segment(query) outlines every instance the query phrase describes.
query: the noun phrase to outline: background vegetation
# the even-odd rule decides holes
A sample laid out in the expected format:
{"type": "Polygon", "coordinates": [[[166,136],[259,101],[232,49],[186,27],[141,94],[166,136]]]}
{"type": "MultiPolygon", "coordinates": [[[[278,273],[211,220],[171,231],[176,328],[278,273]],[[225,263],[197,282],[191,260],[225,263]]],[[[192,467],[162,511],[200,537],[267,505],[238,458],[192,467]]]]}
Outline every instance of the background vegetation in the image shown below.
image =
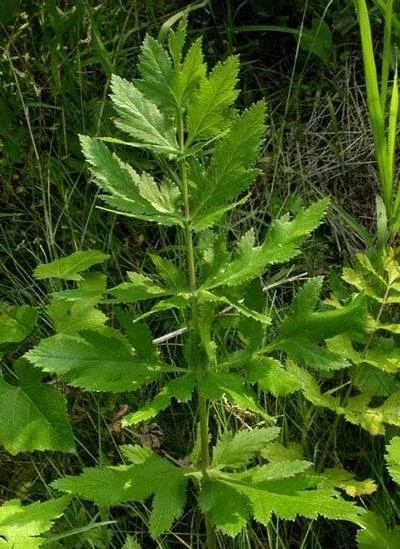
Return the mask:
{"type": "MultiPolygon", "coordinates": [[[[107,135],[113,114],[107,98],[112,72],[132,80],[138,49],[146,32],[156,35],[169,27],[175,14],[189,5],[187,1],[139,0],[132,2],[81,0],[5,0],[0,11],[1,38],[0,139],[0,301],[43,306],[50,286],[31,277],[34,266],[82,248],[100,249],[112,256],[108,276],[117,283],[127,270],[149,271],[145,254],[154,250],[168,252],[172,243],[168,231],[154,232],[137,221],[131,222],[96,210],[96,190],[89,180],[78,141],[78,134],[107,135]]],[[[365,94],[359,34],[353,3],[349,0],[305,0],[260,1],[210,0],[191,5],[190,32],[196,37],[202,34],[205,53],[210,64],[235,52],[241,55],[241,107],[265,96],[270,113],[268,134],[260,166],[262,170],[247,206],[230,217],[228,229],[239,236],[252,224],[263,234],[265,223],[285,212],[296,213],[300,207],[328,194],[332,201],[325,225],[312,237],[293,270],[272,274],[268,283],[273,287],[274,275],[287,281],[275,288],[271,306],[281,318],[300,279],[321,274],[334,284],[345,261],[351,263],[355,252],[366,248],[374,225],[377,178],[365,94]]],[[[81,464],[114,463],[120,442],[139,441],[164,451],[183,452],[189,428],[178,412],[163,414],[157,422],[135,431],[122,432],[120,422],[131,397],[89,395],[67,388],[67,393],[80,456],[67,457],[56,454],[21,454],[12,460],[5,450],[0,456],[0,498],[16,497],[29,500],[50,494],[49,481],[81,464]]],[[[278,399],[275,412],[282,420],[287,439],[300,442],[307,458],[313,459],[328,444],[325,466],[340,463],[358,476],[375,478],[383,487],[372,496],[362,496],[366,504],[394,523],[400,504],[383,464],[384,437],[371,437],[359,428],[340,422],[332,432],[333,414],[325,410],[313,411],[299,396],[278,399]]],[[[66,547],[121,547],[136,515],[134,531],[144,547],[196,547],[199,528],[184,516],[176,530],[156,545],[146,537],[146,511],[132,506],[131,513],[109,517],[118,521],[110,526],[93,530],[84,527],[95,517],[94,509],[76,505],[65,519],[69,527],[84,530],[62,543],[66,547]]],[[[355,528],[349,524],[299,520],[294,523],[271,522],[267,539],[256,529],[248,529],[232,542],[232,547],[355,548],[355,528]]],[[[382,15],[377,1],[371,12],[374,42],[379,52],[383,37],[382,15]]],[[[172,329],[162,318],[151,328],[159,338],[172,329]]],[[[222,419],[230,412],[222,402],[212,411],[222,419]]],[[[166,341],[167,352],[176,353],[176,340],[166,341]]],[[[38,331],[45,335],[50,329],[43,320],[38,331]]],[[[145,154],[141,160],[144,168],[148,160],[145,154]]]]}

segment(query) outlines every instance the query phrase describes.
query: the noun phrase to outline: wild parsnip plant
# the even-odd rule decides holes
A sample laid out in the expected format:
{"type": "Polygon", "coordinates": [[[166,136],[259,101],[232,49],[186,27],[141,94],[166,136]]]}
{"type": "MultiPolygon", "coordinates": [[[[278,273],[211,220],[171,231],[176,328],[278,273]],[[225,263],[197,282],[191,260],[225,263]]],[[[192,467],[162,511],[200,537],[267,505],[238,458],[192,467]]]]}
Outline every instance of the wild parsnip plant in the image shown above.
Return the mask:
{"type": "MultiPolygon", "coordinates": [[[[171,400],[191,403],[197,414],[193,428],[198,434],[194,444],[188,441],[186,456],[162,455],[142,445],[122,445],[123,465],[86,468],[81,475],[57,479],[52,487],[96,503],[101,509],[153,499],[148,531],[155,540],[171,529],[184,512],[188,490],[195,493],[196,510],[204,516],[206,544],[211,549],[218,545],[216,532],[235,537],[251,518],[266,526],[273,514],[282,519],[327,517],[360,523],[363,510],[341,496],[338,487],[353,496],[371,492],[371,481],[357,484],[345,470],[316,473],[311,463],[279,442],[280,429],[267,410],[259,404],[254,387],[278,397],[300,390],[321,399],[310,371],[320,375],[346,368],[349,364],[335,338],[364,338],[368,328],[367,303],[364,293],[348,299],[346,304],[319,307],[322,277],[309,280],[295,297],[289,313],[280,326],[269,327],[273,319],[265,312],[261,277],[271,265],[285,263],[297,256],[308,235],[319,226],[327,206],[326,199],[300,211],[292,220],[286,215],[272,222],[260,243],[251,229],[237,243],[228,243],[226,232],[220,228],[225,214],[247,199],[246,193],[259,171],[255,168],[265,130],[265,105],[261,101],[242,111],[236,107],[239,60],[231,56],[208,72],[203,56],[200,38],[186,46],[186,22],[183,18],[176,30],[170,30],[166,46],[149,36],[144,39],[138,63],[139,78],[133,83],[113,75],[111,99],[116,113],[117,136],[98,139],[81,136],[82,149],[108,211],[174,229],[178,251],[174,260],[153,254],[154,274],[129,272],[125,282],[108,289],[104,273],[91,269],[108,259],[101,251],[82,251],[36,268],[37,279],[53,278],[66,282],[65,288],[54,293],[46,311],[56,333],[27,352],[0,386],[2,417],[15,419],[0,424],[0,439],[12,453],[36,450],[74,451],[74,442],[67,418],[65,400],[54,388],[42,383],[43,375],[55,375],[60,382],[91,392],[133,392],[156,381],[164,387],[149,403],[123,417],[124,428],[151,420],[170,406],[171,400]],[[172,363],[156,343],[145,318],[172,310],[186,325],[182,354],[172,363]],[[223,398],[237,408],[253,412],[257,425],[225,430],[219,424],[210,424],[209,402],[223,398]],[[132,147],[147,151],[157,168],[151,173],[136,169],[118,156],[132,147]],[[116,304],[127,309],[118,315],[120,328],[104,313],[116,304]],[[220,345],[219,333],[230,329],[230,347],[220,345]],[[140,302],[148,303],[146,313],[134,314],[131,306],[140,302]],[[223,311],[231,311],[228,329],[223,311]],[[110,149],[118,146],[119,155],[110,149]]],[[[25,310],[5,308],[1,322],[12,327],[1,348],[7,357],[26,336],[25,310]]]]}

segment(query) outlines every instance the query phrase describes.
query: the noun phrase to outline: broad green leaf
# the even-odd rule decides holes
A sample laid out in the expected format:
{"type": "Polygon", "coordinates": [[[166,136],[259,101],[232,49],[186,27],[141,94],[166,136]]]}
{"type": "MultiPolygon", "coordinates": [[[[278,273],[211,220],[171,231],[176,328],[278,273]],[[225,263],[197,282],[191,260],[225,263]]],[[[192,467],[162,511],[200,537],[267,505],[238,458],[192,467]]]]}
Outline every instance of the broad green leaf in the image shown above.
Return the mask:
{"type": "Polygon", "coordinates": [[[278,360],[270,357],[260,357],[251,361],[247,368],[248,372],[248,379],[250,383],[257,383],[260,388],[264,391],[272,393],[275,396],[285,396],[295,391],[300,388],[298,383],[290,374],[278,360]]]}
{"type": "Polygon", "coordinates": [[[55,520],[63,515],[65,509],[71,500],[68,496],[58,498],[44,502],[37,502],[22,506],[20,500],[14,499],[5,502],[0,508],[0,547],[6,549],[38,549],[46,539],[40,536],[50,530],[55,520]]]}
{"type": "Polygon", "coordinates": [[[299,460],[303,460],[303,450],[301,444],[293,442],[287,444],[287,446],[275,441],[267,444],[261,451],[261,456],[271,462],[278,462],[299,460]]]}
{"type": "Polygon", "coordinates": [[[150,519],[150,532],[153,538],[170,529],[175,519],[179,518],[182,513],[185,502],[186,481],[183,470],[173,465],[168,461],[155,454],[151,454],[139,463],[130,466],[86,468],[81,475],[62,478],[52,483],[55,488],[62,491],[78,495],[85,499],[93,501],[99,505],[105,507],[122,504],[131,501],[143,502],[154,494],[150,519]]]}
{"type": "Polygon", "coordinates": [[[385,457],[389,473],[395,482],[400,485],[400,437],[396,436],[391,439],[390,443],[386,447],[387,453],[385,457]]]}
{"type": "Polygon", "coordinates": [[[223,285],[239,285],[250,280],[263,273],[267,265],[284,262],[298,255],[300,246],[311,231],[318,227],[324,214],[328,201],[324,199],[306,209],[302,209],[291,222],[287,216],[282,217],[272,225],[263,244],[255,247],[254,233],[250,231],[240,241],[232,261],[221,268],[219,273],[207,280],[204,284],[204,289],[211,289],[223,285]]]}
{"type": "Polygon", "coordinates": [[[368,511],[367,513],[363,514],[359,521],[358,521],[362,529],[358,533],[357,535],[358,549],[397,549],[400,545],[400,527],[397,526],[390,532],[383,518],[372,511],[368,511]]]}
{"type": "Polygon", "coordinates": [[[220,469],[227,468],[240,468],[248,465],[251,460],[258,454],[267,443],[275,439],[279,435],[280,427],[269,427],[267,428],[258,428],[240,431],[234,434],[230,432],[223,433],[217,443],[213,451],[212,467],[220,469]]]}
{"type": "Polygon", "coordinates": [[[168,53],[158,41],[147,34],[142,43],[137,67],[141,78],[135,81],[136,88],[145,95],[147,99],[151,101],[160,107],[168,107],[175,104],[174,98],[171,88],[171,82],[173,71],[171,59],[168,53]]]}
{"type": "Polygon", "coordinates": [[[106,290],[106,276],[100,273],[87,273],[83,275],[83,280],[78,282],[78,288],[74,289],[60,291],[54,294],[51,302],[47,308],[47,312],[54,326],[56,332],[73,335],[76,334],[83,329],[90,330],[102,331],[108,318],[97,306],[106,290]]]}
{"type": "Polygon", "coordinates": [[[71,385],[93,391],[114,391],[118,392],[133,391],[142,385],[158,379],[162,374],[175,371],[182,372],[179,368],[173,367],[156,360],[146,361],[134,356],[128,341],[119,334],[110,329],[101,333],[90,331],[83,331],[77,336],[59,334],[43,340],[34,348],[26,353],[25,357],[33,364],[46,372],[57,374],[61,380],[71,385]]]}
{"type": "Polygon", "coordinates": [[[362,273],[353,269],[349,268],[344,268],[342,275],[343,280],[349,284],[357,288],[359,291],[364,293],[377,301],[382,302],[383,298],[377,291],[376,286],[369,281],[367,279],[362,273]]]}
{"type": "MultiPolygon", "coordinates": [[[[215,527],[232,536],[236,535],[246,523],[250,515],[263,525],[267,524],[273,514],[284,519],[294,520],[299,516],[304,516],[308,518],[316,518],[320,515],[330,518],[356,521],[362,511],[353,504],[344,500],[334,490],[318,488],[319,477],[304,477],[284,478],[285,474],[291,475],[290,471],[303,470],[304,466],[298,467],[297,463],[286,461],[281,466],[282,476],[276,480],[261,480],[266,469],[261,473],[257,469],[251,473],[216,473],[205,485],[205,491],[201,497],[200,502],[203,512],[207,512],[215,527]]],[[[275,463],[274,468],[279,476],[279,463],[275,463]]]]}
{"type": "Polygon", "coordinates": [[[206,480],[203,484],[202,490],[199,501],[201,510],[208,516],[214,526],[219,530],[232,537],[236,536],[245,526],[251,514],[251,507],[248,501],[238,492],[230,486],[221,482],[206,480]]]}
{"type": "Polygon", "coordinates": [[[353,367],[349,373],[355,387],[356,387],[363,392],[376,396],[388,396],[400,389],[400,384],[395,374],[391,374],[366,363],[363,363],[358,366],[353,367]]]}
{"type": "Polygon", "coordinates": [[[172,293],[168,289],[157,284],[150,278],[140,273],[128,272],[128,281],[120,284],[108,290],[112,297],[110,301],[120,303],[133,303],[139,301],[150,299],[154,299],[158,297],[169,295],[172,293]]]}
{"type": "Polygon", "coordinates": [[[21,360],[16,363],[14,368],[19,381],[18,385],[12,385],[0,378],[0,441],[10,453],[14,455],[20,452],[30,452],[36,450],[49,450],[65,452],[73,452],[75,448],[74,439],[67,415],[67,408],[65,398],[51,386],[42,383],[42,374],[34,369],[25,360],[21,360]]]}
{"type": "Polygon", "coordinates": [[[156,416],[161,411],[168,407],[172,398],[176,398],[180,403],[190,399],[193,391],[195,389],[197,382],[196,376],[191,372],[170,381],[169,381],[152,401],[137,411],[124,417],[122,423],[124,427],[146,421],[156,416]]]}
{"type": "Polygon", "coordinates": [[[188,108],[187,124],[188,134],[188,141],[187,146],[200,139],[214,136],[226,128],[229,117],[227,111],[238,95],[238,91],[235,87],[237,82],[239,67],[239,62],[238,57],[230,57],[222,63],[218,63],[214,68],[208,77],[201,80],[198,93],[194,96],[188,108]]]}
{"type": "Polygon", "coordinates": [[[116,154],[112,154],[104,143],[86,136],[80,136],[82,150],[99,187],[109,194],[100,196],[106,203],[133,217],[168,225],[181,224],[180,215],[176,208],[176,203],[179,197],[179,190],[173,183],[167,180],[159,187],[151,175],[145,172],[140,175],[129,165],[121,161],[116,154]]]}
{"type": "Polygon", "coordinates": [[[224,395],[231,402],[245,410],[249,410],[260,415],[267,421],[271,421],[270,416],[261,408],[258,405],[254,394],[250,388],[246,387],[244,379],[237,375],[225,373],[215,373],[209,370],[205,375],[200,384],[200,389],[206,398],[215,399],[219,399],[224,395]]]}
{"type": "Polygon", "coordinates": [[[173,309],[184,310],[190,305],[191,293],[182,293],[160,301],[155,305],[148,311],[136,319],[136,321],[140,321],[146,318],[151,316],[156,313],[173,309]]]}
{"type": "Polygon", "coordinates": [[[46,264],[38,265],[34,271],[34,277],[38,279],[55,278],[66,280],[70,280],[79,281],[83,280],[81,272],[86,270],[95,265],[103,262],[111,256],[96,250],[74,252],[70,255],[46,264]]]}
{"type": "Polygon", "coordinates": [[[73,289],[63,290],[54,293],[53,296],[58,300],[74,301],[81,300],[95,300],[93,303],[99,302],[106,290],[106,276],[102,273],[94,272],[90,272],[82,275],[82,280],[78,281],[78,287],[73,289]]]}
{"type": "Polygon", "coordinates": [[[247,188],[254,180],[258,171],[250,168],[257,159],[262,137],[265,130],[264,122],[265,116],[265,106],[264,102],[259,102],[243,113],[232,125],[229,131],[217,144],[209,167],[201,181],[194,181],[197,185],[196,191],[192,193],[194,208],[192,216],[192,222],[195,227],[199,222],[204,227],[200,220],[205,216],[210,216],[211,213],[220,211],[223,204],[232,199],[247,188]]]}
{"type": "Polygon", "coordinates": [[[0,345],[7,343],[19,343],[28,337],[32,331],[36,323],[38,317],[38,313],[34,308],[27,305],[19,306],[11,306],[0,302],[0,345]]]}
{"type": "Polygon", "coordinates": [[[314,278],[309,279],[296,294],[291,304],[292,315],[299,317],[313,312],[319,304],[323,281],[322,275],[314,278]]]}
{"type": "Polygon", "coordinates": [[[147,99],[133,84],[118,76],[113,75],[111,81],[112,93],[111,98],[119,117],[116,121],[117,127],[139,141],[144,148],[148,148],[155,152],[160,153],[176,155],[179,151],[176,139],[176,130],[166,116],[160,112],[156,105],[147,99]]]}
{"type": "MultiPolygon", "coordinates": [[[[92,299],[81,299],[74,301],[69,301],[62,299],[53,299],[47,308],[47,312],[54,326],[56,332],[59,333],[74,335],[83,330],[102,330],[105,324],[108,320],[107,316],[101,311],[95,307],[92,299]]],[[[93,300],[97,303],[97,298],[93,300]]]]}

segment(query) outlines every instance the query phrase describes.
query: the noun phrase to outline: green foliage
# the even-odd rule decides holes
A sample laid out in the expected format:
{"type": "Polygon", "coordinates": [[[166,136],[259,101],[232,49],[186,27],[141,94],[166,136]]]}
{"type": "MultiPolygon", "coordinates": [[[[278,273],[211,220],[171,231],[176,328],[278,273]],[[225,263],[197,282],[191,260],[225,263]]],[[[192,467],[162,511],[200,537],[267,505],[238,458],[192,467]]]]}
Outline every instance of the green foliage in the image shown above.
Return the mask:
{"type": "Polygon", "coordinates": [[[235,434],[229,432],[225,432],[218,441],[213,451],[213,458],[212,465],[218,469],[229,468],[240,468],[248,465],[251,460],[256,456],[267,443],[276,438],[280,428],[274,427],[240,431],[235,434]]]}
{"type": "Polygon", "coordinates": [[[362,529],[358,532],[357,537],[358,545],[359,549],[395,549],[399,546],[400,540],[400,527],[395,527],[391,532],[387,527],[382,517],[370,511],[364,514],[360,522],[362,529]]]}
{"type": "Polygon", "coordinates": [[[17,343],[22,341],[27,338],[32,331],[36,323],[38,315],[36,310],[32,307],[25,305],[18,307],[10,306],[4,303],[0,303],[0,345],[8,343],[17,343]]]}
{"type": "Polygon", "coordinates": [[[22,506],[20,500],[16,499],[6,501],[0,508],[0,547],[6,549],[35,549],[40,547],[45,540],[41,535],[47,532],[52,526],[54,521],[62,515],[70,500],[69,496],[65,496],[60,498],[47,501],[43,503],[37,502],[27,505],[22,506]]]}
{"type": "Polygon", "coordinates": [[[391,439],[390,443],[387,447],[387,452],[386,459],[388,470],[393,480],[398,484],[400,484],[400,437],[395,437],[391,439]]]}
{"type": "MultiPolygon", "coordinates": [[[[265,526],[273,518],[293,520],[298,516],[359,521],[361,510],[335,490],[347,485],[348,478],[331,478],[311,472],[312,463],[296,453],[294,446],[282,446],[276,440],[279,430],[267,407],[270,399],[260,399],[260,389],[279,397],[299,390],[317,406],[327,406],[357,423],[360,410],[367,416],[369,401],[350,400],[345,407],[338,397],[324,394],[308,366],[324,375],[364,362],[373,367],[384,344],[377,339],[362,359],[351,338],[362,342],[368,327],[367,296],[359,295],[343,304],[334,302],[320,308],[321,278],[309,280],[296,296],[282,323],[266,309],[261,280],[269,266],[285,263],[298,255],[304,242],[321,223],[329,202],[325,199],[274,220],[258,243],[253,229],[231,246],[230,237],[217,229],[227,211],[246,201],[245,192],[259,174],[256,165],[265,130],[265,104],[260,101],[240,113],[236,108],[239,59],[232,55],[208,71],[204,61],[201,39],[186,47],[186,18],[175,31],[171,30],[165,45],[146,35],[139,56],[137,80],[132,83],[113,74],[111,101],[117,114],[116,126],[127,138],[81,136],[82,151],[108,210],[169,227],[177,242],[166,251],[170,256],[151,255],[155,273],[128,272],[126,281],[108,288],[105,274],[89,270],[109,257],[98,251],[78,252],[35,269],[35,277],[61,279],[45,311],[56,333],[42,340],[24,354],[30,366],[16,364],[18,387],[4,380],[0,384],[6,415],[13,397],[17,402],[18,437],[0,422],[0,435],[10,452],[35,449],[72,450],[71,431],[65,419],[65,400],[42,382],[42,372],[53,375],[60,382],[89,391],[124,393],[150,388],[155,381],[159,392],[145,405],[127,412],[120,423],[127,436],[147,431],[149,421],[175,401],[189,404],[194,414],[192,430],[199,433],[195,448],[178,458],[161,448],[164,457],[144,446],[124,446],[120,451],[128,464],[85,468],[81,475],[71,475],[52,482],[54,488],[96,503],[105,513],[109,507],[152,501],[149,528],[154,540],[170,530],[183,513],[189,479],[200,511],[205,515],[208,547],[215,548],[214,527],[233,537],[252,519],[265,526]],[[153,314],[171,312],[185,335],[175,354],[160,344],[143,320],[153,314]],[[224,429],[208,410],[215,400],[243,425],[236,433],[230,416],[224,429]],[[350,337],[351,358],[343,350],[343,338],[350,337]],[[232,349],[223,348],[223,340],[232,339],[232,349]],[[139,148],[145,150],[145,157],[136,155],[139,148]],[[131,427],[144,422],[137,432],[131,427]],[[216,429],[208,428],[216,420],[216,429]]],[[[392,393],[378,411],[387,418],[397,401],[392,393]]],[[[395,368],[396,352],[387,359],[386,373],[395,368]]],[[[351,480],[357,493],[365,493],[366,487],[351,480]]]]}
{"type": "Polygon", "coordinates": [[[185,502],[186,481],[183,470],[173,465],[167,460],[156,455],[149,450],[145,451],[141,447],[137,452],[134,447],[127,455],[134,459],[134,465],[85,469],[81,476],[67,477],[53,482],[54,487],[60,490],[79,495],[85,499],[89,499],[102,506],[118,505],[130,501],[143,501],[153,496],[150,520],[150,533],[155,538],[172,527],[173,521],[181,515],[185,502]]]}
{"type": "Polygon", "coordinates": [[[39,265],[34,272],[34,276],[39,279],[54,278],[58,278],[64,280],[82,281],[81,272],[86,270],[92,266],[101,263],[110,257],[106,254],[95,250],[90,250],[88,251],[79,251],[72,254],[67,257],[59,259],[47,264],[39,265]]]}
{"type": "Polygon", "coordinates": [[[75,448],[72,432],[67,417],[67,409],[64,397],[50,386],[41,382],[42,375],[22,359],[15,364],[14,369],[19,381],[18,385],[8,383],[0,378],[0,441],[11,454],[28,451],[39,450],[52,450],[66,452],[73,452],[75,448]]]}
{"type": "MultiPolygon", "coordinates": [[[[316,332],[326,338],[326,343],[330,357],[337,357],[333,362],[333,366],[344,369],[349,383],[347,391],[342,392],[342,386],[324,393],[321,389],[321,383],[310,373],[302,370],[294,364],[290,364],[288,371],[299,383],[306,398],[316,406],[326,407],[345,417],[350,422],[361,426],[373,435],[384,434],[387,425],[400,426],[397,410],[400,400],[400,389],[396,376],[400,366],[400,352],[397,340],[394,336],[397,332],[397,325],[385,320],[392,317],[392,306],[399,302],[399,289],[400,271],[396,253],[391,249],[382,249],[374,253],[357,255],[357,269],[345,268],[343,272],[343,280],[358,290],[344,305],[334,296],[326,302],[335,310],[319,313],[310,313],[320,319],[316,332]],[[325,323],[325,315],[332,315],[333,322],[325,323]]],[[[332,362],[323,362],[323,356],[319,362],[320,368],[332,370],[332,362]]],[[[311,287],[301,299],[305,306],[309,298],[312,304],[311,287]]],[[[300,347],[303,358],[307,358],[311,346],[310,342],[305,350],[300,347]]],[[[307,330],[310,325],[306,316],[301,329],[307,330]]],[[[289,346],[286,351],[296,360],[296,355],[289,346]]],[[[295,301],[294,320],[300,310],[295,301]]],[[[308,365],[315,367],[319,367],[308,357],[308,365]]]]}
{"type": "Polygon", "coordinates": [[[169,366],[157,360],[146,361],[135,357],[128,341],[120,334],[109,328],[100,333],[95,331],[84,330],[79,332],[79,336],[63,334],[59,334],[43,340],[33,349],[26,353],[26,358],[34,365],[40,367],[43,371],[58,375],[66,382],[74,386],[94,391],[133,391],[142,385],[157,379],[164,373],[178,371],[182,371],[174,366],[169,366]]]}

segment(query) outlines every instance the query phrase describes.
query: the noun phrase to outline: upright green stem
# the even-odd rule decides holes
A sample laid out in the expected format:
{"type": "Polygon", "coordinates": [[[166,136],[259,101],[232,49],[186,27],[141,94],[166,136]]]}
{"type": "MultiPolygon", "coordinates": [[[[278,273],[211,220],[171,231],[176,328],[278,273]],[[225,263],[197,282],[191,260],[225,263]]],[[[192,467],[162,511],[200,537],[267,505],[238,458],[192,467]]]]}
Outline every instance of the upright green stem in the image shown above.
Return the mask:
{"type": "MultiPolygon", "coordinates": [[[[189,284],[192,295],[191,305],[192,309],[192,329],[194,333],[198,333],[199,327],[199,319],[197,299],[196,294],[197,288],[195,258],[194,251],[192,230],[190,224],[190,210],[186,162],[183,160],[180,164],[180,172],[182,187],[182,193],[185,221],[184,233],[188,266],[188,270],[189,284]]],[[[200,389],[200,382],[207,368],[206,363],[198,368],[197,374],[198,380],[198,409],[200,429],[201,466],[204,477],[207,477],[207,471],[209,464],[209,436],[208,419],[209,413],[207,401],[200,389]]],[[[216,549],[216,539],[214,529],[207,515],[205,518],[208,549],[216,549]]],[[[182,149],[184,142],[183,124],[181,119],[180,124],[180,142],[182,149]]]]}

